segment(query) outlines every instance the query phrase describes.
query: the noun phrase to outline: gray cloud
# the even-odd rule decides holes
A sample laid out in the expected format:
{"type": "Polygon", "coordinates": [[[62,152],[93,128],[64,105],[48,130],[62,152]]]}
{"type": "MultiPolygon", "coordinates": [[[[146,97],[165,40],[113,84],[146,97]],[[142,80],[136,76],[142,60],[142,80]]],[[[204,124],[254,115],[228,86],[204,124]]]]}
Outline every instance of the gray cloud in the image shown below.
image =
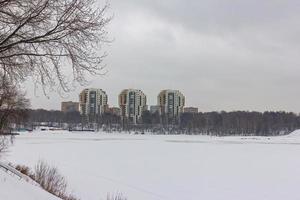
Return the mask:
{"type": "MultiPolygon", "coordinates": [[[[274,0],[245,0],[241,1],[233,0],[186,0],[161,0],[111,0],[111,11],[114,15],[114,19],[109,28],[111,37],[115,39],[114,43],[105,47],[109,51],[109,56],[106,60],[108,74],[104,77],[93,77],[90,86],[102,88],[108,92],[110,104],[117,105],[117,96],[121,89],[129,87],[140,88],[147,94],[149,104],[155,104],[157,95],[160,89],[169,88],[181,89],[187,98],[187,104],[191,106],[198,106],[202,111],[217,110],[284,110],[300,112],[300,95],[298,91],[300,68],[299,52],[300,48],[300,2],[289,0],[284,1],[274,0]]],[[[43,97],[35,98],[29,89],[28,95],[32,97],[33,107],[59,108],[59,102],[64,99],[53,93],[48,101],[43,97]]],[[[77,100],[77,94],[83,87],[79,87],[67,98],[77,100]]]]}

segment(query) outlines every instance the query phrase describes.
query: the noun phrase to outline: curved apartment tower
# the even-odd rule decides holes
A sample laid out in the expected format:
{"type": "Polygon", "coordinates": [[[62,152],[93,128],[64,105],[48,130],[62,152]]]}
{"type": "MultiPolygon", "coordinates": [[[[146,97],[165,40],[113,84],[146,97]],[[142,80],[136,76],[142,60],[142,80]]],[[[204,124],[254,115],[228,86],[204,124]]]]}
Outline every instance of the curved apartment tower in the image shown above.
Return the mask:
{"type": "Polygon", "coordinates": [[[183,94],[180,91],[176,90],[163,90],[159,93],[158,98],[158,105],[160,108],[160,114],[163,115],[167,116],[169,118],[177,118],[183,111],[183,110],[185,103],[185,98],[183,94]]]}
{"type": "Polygon", "coordinates": [[[99,115],[103,114],[106,110],[108,106],[107,104],[108,98],[106,92],[101,89],[91,88],[87,88],[82,91],[79,96],[79,105],[80,113],[83,115],[92,116],[99,115]]]}
{"type": "Polygon", "coordinates": [[[141,117],[143,112],[147,109],[147,105],[146,96],[141,90],[135,89],[125,89],[120,93],[119,98],[119,104],[121,111],[121,115],[124,121],[125,119],[134,124],[137,124],[141,117]]]}

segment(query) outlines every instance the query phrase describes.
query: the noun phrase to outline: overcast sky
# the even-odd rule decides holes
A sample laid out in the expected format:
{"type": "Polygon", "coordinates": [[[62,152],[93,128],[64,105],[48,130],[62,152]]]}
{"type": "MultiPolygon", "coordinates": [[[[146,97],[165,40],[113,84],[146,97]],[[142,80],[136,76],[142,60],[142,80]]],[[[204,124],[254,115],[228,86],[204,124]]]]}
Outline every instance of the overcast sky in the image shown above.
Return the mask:
{"type": "MultiPolygon", "coordinates": [[[[109,96],[109,105],[117,106],[117,96],[123,88],[135,88],[142,89],[147,96],[149,106],[156,103],[157,95],[162,88],[179,89],[186,97],[186,105],[199,107],[200,111],[241,110],[254,110],[258,111],[273,110],[282,110],[300,112],[300,0],[291,0],[110,0],[111,7],[110,12],[115,16],[108,29],[109,37],[114,39],[113,43],[104,48],[110,54],[104,62],[108,72],[106,76],[92,78],[89,87],[103,88],[109,96]]],[[[27,93],[31,100],[32,108],[60,109],[60,102],[69,100],[78,101],[78,94],[84,87],[77,87],[75,91],[70,93],[63,98],[55,93],[50,94],[48,100],[40,90],[34,94],[31,84],[26,83],[27,93]]]]}

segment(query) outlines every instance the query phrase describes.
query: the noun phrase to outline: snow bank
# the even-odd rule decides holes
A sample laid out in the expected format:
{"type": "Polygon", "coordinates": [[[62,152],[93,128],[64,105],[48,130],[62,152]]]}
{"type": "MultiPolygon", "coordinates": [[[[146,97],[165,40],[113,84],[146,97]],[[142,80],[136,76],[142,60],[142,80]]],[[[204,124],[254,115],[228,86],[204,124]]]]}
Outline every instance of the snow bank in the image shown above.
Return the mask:
{"type": "Polygon", "coordinates": [[[300,139],[300,130],[296,130],[294,131],[287,136],[295,137],[299,137],[300,139]]]}
{"type": "Polygon", "coordinates": [[[24,176],[21,175],[16,172],[16,174],[12,171],[5,171],[7,170],[1,167],[0,168],[0,199],[3,200],[60,200],[60,199],[43,190],[43,189],[36,185],[35,185],[33,181],[31,181],[24,176]]]}

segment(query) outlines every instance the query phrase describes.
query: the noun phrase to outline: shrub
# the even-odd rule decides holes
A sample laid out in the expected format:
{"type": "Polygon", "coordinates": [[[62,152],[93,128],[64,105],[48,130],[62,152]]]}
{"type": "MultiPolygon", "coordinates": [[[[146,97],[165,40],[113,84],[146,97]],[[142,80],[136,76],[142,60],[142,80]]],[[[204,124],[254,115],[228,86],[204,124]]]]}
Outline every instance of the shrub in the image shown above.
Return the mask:
{"type": "Polygon", "coordinates": [[[34,178],[34,174],[32,174],[32,173],[29,167],[28,167],[24,165],[15,165],[17,166],[13,167],[21,173],[32,178],[33,180],[34,178]]]}
{"type": "Polygon", "coordinates": [[[118,193],[116,194],[112,194],[114,195],[108,194],[107,196],[107,200],[126,200],[128,199],[121,194],[122,193],[118,193]]]}
{"type": "Polygon", "coordinates": [[[7,150],[7,149],[10,145],[12,143],[12,139],[9,138],[9,136],[0,135],[0,152],[2,152],[6,150],[7,150]]]}
{"type": "Polygon", "coordinates": [[[64,200],[79,200],[79,199],[71,194],[66,194],[67,183],[65,179],[62,175],[60,175],[57,169],[57,168],[49,166],[46,162],[42,161],[39,161],[35,167],[34,173],[33,174],[29,167],[22,165],[18,165],[14,166],[10,164],[12,166],[21,173],[31,178],[39,184],[43,189],[56,196],[64,200]]]}
{"type": "Polygon", "coordinates": [[[66,193],[67,186],[67,183],[65,178],[61,175],[56,167],[53,167],[49,165],[45,162],[44,161],[40,161],[36,164],[35,169],[34,176],[34,180],[41,185],[42,188],[54,195],[64,200],[80,200],[75,197],[75,196],[66,193]]]}
{"type": "Polygon", "coordinates": [[[56,196],[60,197],[65,195],[67,186],[67,183],[65,179],[58,171],[56,167],[49,166],[46,162],[42,161],[40,161],[36,164],[35,169],[35,181],[39,183],[40,184],[42,188],[56,196]]]}
{"type": "MultiPolygon", "coordinates": [[[[31,171],[29,167],[22,165],[17,165],[16,164],[15,169],[19,171],[23,174],[28,176],[37,182],[43,189],[56,196],[64,200],[79,200],[78,198],[71,194],[67,194],[66,190],[67,188],[67,184],[66,180],[59,172],[56,167],[51,166],[44,161],[38,161],[38,162],[35,167],[34,172],[31,171]]],[[[115,194],[108,194],[106,199],[109,200],[126,200],[128,199],[121,194],[122,193],[119,193],[115,194]]]]}

